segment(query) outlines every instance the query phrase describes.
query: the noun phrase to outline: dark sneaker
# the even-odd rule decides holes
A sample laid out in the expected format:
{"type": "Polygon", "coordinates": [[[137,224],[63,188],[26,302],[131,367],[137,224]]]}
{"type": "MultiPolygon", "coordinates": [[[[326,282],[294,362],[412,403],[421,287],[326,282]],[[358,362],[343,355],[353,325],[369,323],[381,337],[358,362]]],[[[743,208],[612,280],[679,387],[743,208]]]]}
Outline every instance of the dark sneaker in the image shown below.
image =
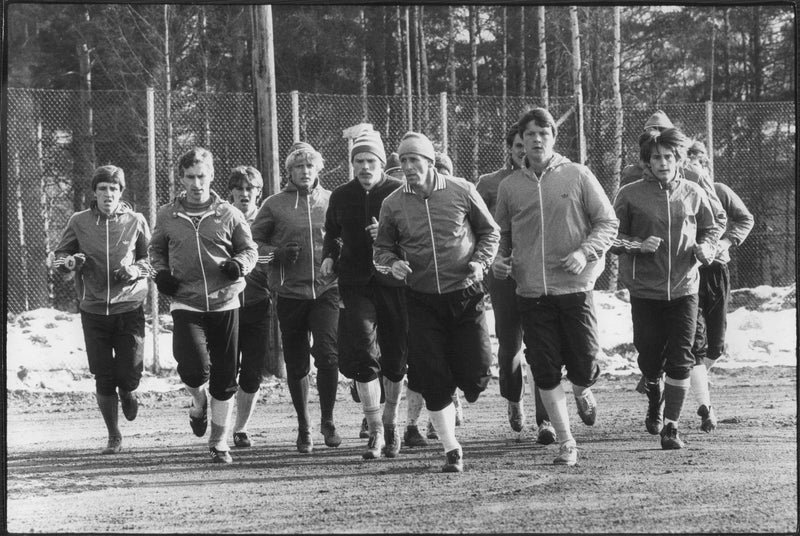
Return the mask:
{"type": "Polygon", "coordinates": [[[668,450],[680,449],[684,448],[684,444],[678,435],[677,429],[674,423],[670,422],[663,427],[660,433],[661,439],[660,439],[662,450],[668,450]]]}
{"type": "Polygon", "coordinates": [[[593,426],[596,420],[597,408],[596,401],[591,390],[588,388],[584,390],[584,394],[580,396],[575,396],[578,413],[582,421],[588,426],[593,426]]]}
{"type": "Polygon", "coordinates": [[[335,424],[331,421],[324,421],[321,425],[321,432],[324,438],[324,442],[326,446],[331,447],[338,447],[341,443],[341,437],[337,434],[335,424]]]}
{"type": "Polygon", "coordinates": [[[218,450],[214,447],[210,447],[209,452],[212,463],[222,463],[226,464],[232,462],[232,458],[227,450],[218,450]]]}
{"type": "Polygon", "coordinates": [[[359,438],[363,439],[368,438],[369,438],[369,431],[368,422],[366,417],[364,417],[362,421],[361,426],[359,433],[359,438]]]}
{"type": "Polygon", "coordinates": [[[577,462],[578,450],[574,441],[568,441],[560,446],[558,456],[553,460],[553,464],[560,465],[574,466],[577,462]]]}
{"type": "Polygon", "coordinates": [[[509,423],[513,431],[517,432],[521,432],[525,425],[525,418],[523,401],[521,400],[518,402],[508,402],[508,415],[509,423]]]}
{"type": "Polygon", "coordinates": [[[359,403],[361,402],[359,394],[357,388],[356,382],[354,379],[351,383],[350,388],[350,393],[352,398],[354,402],[359,403]]]}
{"type": "Polygon", "coordinates": [[[122,437],[109,437],[106,448],[102,450],[102,454],[116,454],[122,451],[122,437]]]}
{"type": "Polygon", "coordinates": [[[368,441],[367,446],[367,450],[362,454],[362,458],[366,460],[375,459],[379,458],[384,445],[384,440],[380,432],[376,432],[370,435],[368,441]]]}
{"type": "Polygon", "coordinates": [[[208,403],[208,397],[206,403],[203,409],[202,415],[199,417],[195,417],[190,414],[190,425],[194,434],[199,437],[203,437],[206,432],[208,423],[207,417],[208,403]]]}
{"type": "Polygon", "coordinates": [[[137,417],[138,411],[138,400],[137,395],[133,392],[129,392],[124,396],[120,396],[121,405],[123,414],[128,421],[133,421],[137,417]]]}
{"type": "Polygon", "coordinates": [[[383,453],[388,458],[393,458],[398,456],[400,449],[400,437],[396,425],[384,424],[384,442],[383,453]]]}
{"type": "Polygon", "coordinates": [[[429,421],[426,434],[427,439],[436,440],[440,439],[438,433],[435,429],[432,423],[432,422],[429,421]]]}
{"type": "Polygon", "coordinates": [[[296,444],[298,452],[305,453],[311,453],[313,450],[313,441],[311,435],[310,430],[305,430],[301,429],[298,433],[296,444]]]}
{"type": "Polygon", "coordinates": [[[648,399],[648,408],[645,421],[647,431],[652,435],[657,435],[661,432],[663,424],[663,389],[660,380],[654,383],[647,382],[645,385],[646,392],[648,399]]]}
{"type": "Polygon", "coordinates": [[[700,428],[703,432],[709,433],[715,430],[717,425],[717,419],[712,406],[701,405],[697,411],[698,416],[700,416],[702,420],[700,428]]]}
{"type": "Polygon", "coordinates": [[[233,440],[234,446],[240,448],[244,448],[251,447],[251,441],[248,436],[247,432],[235,432],[233,435],[233,440]]]}
{"type": "Polygon", "coordinates": [[[446,463],[442,467],[442,472],[447,473],[459,473],[463,472],[463,462],[462,453],[461,449],[454,449],[446,453],[446,463]]]}
{"type": "Polygon", "coordinates": [[[409,425],[406,429],[403,439],[403,443],[408,447],[424,447],[428,445],[427,441],[421,434],[419,430],[417,425],[409,425]]]}
{"type": "Polygon", "coordinates": [[[536,442],[539,444],[548,445],[554,443],[556,440],[556,433],[552,424],[548,421],[544,421],[539,425],[536,442]]]}

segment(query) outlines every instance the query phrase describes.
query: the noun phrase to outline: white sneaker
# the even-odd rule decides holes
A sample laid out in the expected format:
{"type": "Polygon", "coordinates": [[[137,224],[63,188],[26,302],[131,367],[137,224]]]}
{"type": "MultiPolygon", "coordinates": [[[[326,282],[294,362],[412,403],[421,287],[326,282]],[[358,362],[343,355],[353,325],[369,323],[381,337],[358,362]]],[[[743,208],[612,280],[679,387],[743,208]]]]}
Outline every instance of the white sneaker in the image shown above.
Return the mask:
{"type": "Polygon", "coordinates": [[[553,463],[557,465],[561,465],[574,466],[577,462],[577,458],[578,452],[577,447],[574,441],[568,441],[560,445],[559,454],[554,460],[553,463]]]}

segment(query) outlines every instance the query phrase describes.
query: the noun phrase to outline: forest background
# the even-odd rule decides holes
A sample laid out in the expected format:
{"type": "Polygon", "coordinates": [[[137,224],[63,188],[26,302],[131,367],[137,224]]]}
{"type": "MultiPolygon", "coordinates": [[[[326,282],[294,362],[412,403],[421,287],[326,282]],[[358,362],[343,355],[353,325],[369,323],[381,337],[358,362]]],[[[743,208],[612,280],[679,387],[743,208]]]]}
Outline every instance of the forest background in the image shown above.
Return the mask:
{"type": "MultiPolygon", "coordinates": [[[[647,116],[660,107],[688,134],[712,144],[716,179],[732,186],[757,216],[755,229],[730,266],[734,288],[791,284],[795,282],[796,78],[796,5],[780,3],[716,6],[627,5],[623,6],[417,5],[293,5],[277,3],[272,6],[275,78],[281,158],[294,138],[310,142],[326,156],[322,185],[331,189],[349,178],[344,128],[366,121],[382,133],[389,151],[409,127],[426,132],[454,158],[456,174],[472,180],[504,165],[504,132],[525,107],[546,105],[560,121],[558,151],[589,166],[613,198],[622,165],[636,162],[636,139],[647,116]]],[[[215,155],[217,171],[214,188],[224,194],[227,171],[236,164],[257,165],[253,53],[264,36],[254,30],[255,6],[208,4],[54,4],[6,2],[5,9],[7,59],[4,85],[5,139],[6,257],[18,260],[9,266],[7,304],[12,312],[52,306],[74,310],[72,283],[52,279],[46,260],[71,212],[88,207],[91,169],[109,162],[125,168],[128,184],[125,198],[148,216],[150,152],[154,152],[158,204],[175,195],[175,159],[194,144],[208,147],[215,155]],[[148,87],[153,98],[155,136],[148,135],[148,87]]],[[[600,279],[599,288],[615,288],[612,268],[600,279]]]]}

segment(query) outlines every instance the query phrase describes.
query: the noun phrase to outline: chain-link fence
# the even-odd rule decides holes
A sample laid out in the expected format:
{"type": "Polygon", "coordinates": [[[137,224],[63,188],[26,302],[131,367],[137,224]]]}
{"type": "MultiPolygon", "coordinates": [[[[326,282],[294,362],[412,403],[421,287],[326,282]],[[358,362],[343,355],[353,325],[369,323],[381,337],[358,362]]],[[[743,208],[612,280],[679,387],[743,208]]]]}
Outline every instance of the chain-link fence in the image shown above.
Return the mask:
{"type": "MultiPolygon", "coordinates": [[[[74,310],[73,284],[51,276],[46,261],[72,212],[86,207],[92,198],[89,183],[93,168],[109,162],[124,168],[128,186],[123,197],[149,219],[148,113],[154,116],[156,205],[165,204],[178,189],[175,163],[183,152],[199,144],[214,153],[216,174],[212,187],[224,197],[228,170],[237,165],[257,165],[253,96],[248,93],[209,94],[154,91],[153,110],[148,112],[147,92],[101,91],[90,92],[18,89],[7,89],[7,258],[6,302],[10,313],[50,306],[74,310]]],[[[733,255],[731,269],[733,289],[766,285],[783,286],[795,283],[795,103],[658,104],[686,134],[708,142],[713,133],[714,178],[733,187],[754,214],[757,222],[751,236],[733,255]]],[[[506,157],[504,134],[526,108],[540,104],[533,99],[436,95],[412,99],[410,123],[408,101],[403,96],[361,96],[305,94],[278,94],[278,132],[281,160],[297,133],[321,152],[326,162],[320,181],[329,190],[349,180],[348,145],[342,130],[366,121],[381,133],[388,152],[394,150],[409,127],[424,132],[453,158],[456,175],[475,181],[479,175],[503,167],[506,157]]],[[[614,112],[610,106],[586,106],[585,113],[586,162],[613,198],[614,192],[615,133],[614,112]]],[[[576,161],[578,146],[572,99],[550,99],[549,110],[560,123],[556,149],[576,161]]],[[[637,140],[643,126],[656,107],[627,107],[623,109],[623,165],[638,162],[637,140]]],[[[607,288],[609,277],[602,277],[597,288],[607,288]]]]}

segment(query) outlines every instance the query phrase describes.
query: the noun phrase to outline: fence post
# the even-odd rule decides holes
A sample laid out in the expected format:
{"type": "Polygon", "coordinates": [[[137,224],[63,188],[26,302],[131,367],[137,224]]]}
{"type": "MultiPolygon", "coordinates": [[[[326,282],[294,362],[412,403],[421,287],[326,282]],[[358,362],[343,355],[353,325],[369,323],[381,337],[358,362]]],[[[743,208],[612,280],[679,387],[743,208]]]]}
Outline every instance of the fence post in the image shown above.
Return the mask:
{"type": "MultiPolygon", "coordinates": [[[[151,230],[155,228],[157,207],[156,182],[155,135],[155,116],[154,89],[150,86],[147,90],[147,122],[148,138],[147,142],[148,152],[148,176],[150,224],[151,230]]],[[[159,333],[160,329],[158,295],[154,282],[151,279],[148,283],[151,309],[151,323],[153,342],[153,360],[151,372],[155,374],[160,373],[159,345],[159,333]]]]}
{"type": "Polygon", "coordinates": [[[440,104],[441,126],[441,131],[442,149],[445,154],[449,154],[448,145],[448,115],[447,111],[448,105],[447,92],[440,92],[440,104]]]}
{"type": "Polygon", "coordinates": [[[713,126],[713,101],[709,99],[706,103],[706,118],[707,140],[707,152],[709,169],[711,177],[714,177],[714,149],[713,126]]]}
{"type": "Polygon", "coordinates": [[[290,92],[291,100],[292,117],[293,137],[293,142],[297,142],[300,141],[299,111],[299,93],[296,89],[290,92]]]}

